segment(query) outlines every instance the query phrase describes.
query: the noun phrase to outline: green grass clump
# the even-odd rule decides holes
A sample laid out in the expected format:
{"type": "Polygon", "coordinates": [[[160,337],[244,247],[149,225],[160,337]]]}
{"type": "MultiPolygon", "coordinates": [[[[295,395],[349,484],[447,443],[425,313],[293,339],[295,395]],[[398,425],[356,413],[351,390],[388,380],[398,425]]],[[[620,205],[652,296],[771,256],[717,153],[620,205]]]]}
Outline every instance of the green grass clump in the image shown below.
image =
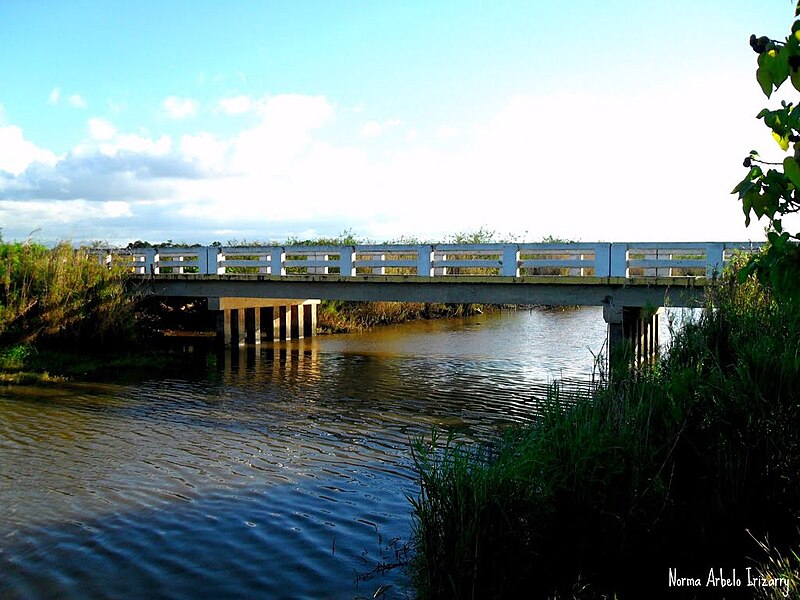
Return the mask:
{"type": "Polygon", "coordinates": [[[97,257],[84,250],[75,250],[69,243],[62,243],[53,248],[33,243],[0,243],[0,345],[7,347],[22,344],[55,344],[77,346],[129,340],[133,334],[134,299],[125,289],[122,268],[110,268],[100,263],[97,257]]]}
{"type": "Polygon", "coordinates": [[[415,442],[414,459],[420,478],[420,495],[413,499],[415,555],[410,568],[419,598],[600,597],[640,598],[666,595],[669,567],[706,581],[709,567],[744,570],[759,549],[752,539],[767,539],[787,557],[800,540],[800,316],[795,306],[777,303],[754,281],[736,285],[731,277],[714,289],[702,316],[676,334],[671,349],[655,368],[628,375],[600,389],[592,398],[564,398],[555,388],[535,424],[509,432],[491,445],[477,446],[449,438],[415,442]]]}

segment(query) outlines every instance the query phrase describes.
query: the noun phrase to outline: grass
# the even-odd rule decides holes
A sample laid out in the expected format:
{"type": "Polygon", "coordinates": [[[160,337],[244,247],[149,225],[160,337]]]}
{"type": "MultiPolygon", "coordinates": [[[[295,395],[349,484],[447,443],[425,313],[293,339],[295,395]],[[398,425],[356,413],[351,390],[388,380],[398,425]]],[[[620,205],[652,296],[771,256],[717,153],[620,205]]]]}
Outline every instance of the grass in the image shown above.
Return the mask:
{"type": "Polygon", "coordinates": [[[710,567],[731,568],[797,569],[796,553],[800,545],[800,312],[796,307],[778,304],[754,281],[739,285],[730,277],[713,291],[702,317],[676,334],[670,351],[655,367],[616,379],[590,397],[565,397],[554,388],[537,423],[505,433],[494,442],[478,446],[448,436],[415,441],[413,454],[420,481],[420,494],[412,499],[414,515],[412,576],[419,598],[582,597],[648,598],[667,594],[668,567],[705,581],[710,567]],[[754,539],[770,539],[775,560],[747,558],[761,553],[754,539]]]}
{"type": "Polygon", "coordinates": [[[400,323],[414,320],[453,317],[479,313],[483,308],[478,304],[458,304],[454,305],[404,302],[360,302],[338,301],[322,301],[318,311],[318,328],[325,333],[342,333],[366,330],[375,326],[400,323]]]}
{"type": "Polygon", "coordinates": [[[152,351],[152,339],[147,352],[142,351],[141,342],[153,334],[160,313],[157,301],[143,302],[125,286],[125,267],[101,265],[96,256],[83,249],[74,249],[66,242],[51,248],[31,243],[4,243],[0,240],[0,383],[15,384],[60,382],[66,379],[107,379],[184,370],[192,362],[191,358],[168,352],[152,351]]]}
{"type": "Polygon", "coordinates": [[[135,300],[125,288],[122,268],[108,268],[86,251],[73,249],[69,243],[62,243],[51,249],[32,243],[0,243],[0,345],[7,347],[17,344],[59,345],[82,346],[116,342],[123,343],[133,337],[135,300]]]}

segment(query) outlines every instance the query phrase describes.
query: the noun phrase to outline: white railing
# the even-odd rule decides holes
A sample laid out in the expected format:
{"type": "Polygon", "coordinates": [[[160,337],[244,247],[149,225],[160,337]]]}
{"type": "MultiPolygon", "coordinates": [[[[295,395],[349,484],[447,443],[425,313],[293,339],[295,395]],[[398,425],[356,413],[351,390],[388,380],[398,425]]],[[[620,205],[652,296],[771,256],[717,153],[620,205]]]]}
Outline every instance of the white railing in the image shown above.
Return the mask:
{"type": "Polygon", "coordinates": [[[737,251],[755,251],[761,244],[746,242],[721,242],[645,243],[572,243],[456,244],[319,246],[207,247],[174,248],[110,249],[100,251],[102,261],[125,265],[138,274],[185,274],[218,275],[235,273],[280,276],[382,276],[399,275],[429,277],[475,275],[513,277],[537,276],[610,277],[709,277],[719,273],[737,251]]]}

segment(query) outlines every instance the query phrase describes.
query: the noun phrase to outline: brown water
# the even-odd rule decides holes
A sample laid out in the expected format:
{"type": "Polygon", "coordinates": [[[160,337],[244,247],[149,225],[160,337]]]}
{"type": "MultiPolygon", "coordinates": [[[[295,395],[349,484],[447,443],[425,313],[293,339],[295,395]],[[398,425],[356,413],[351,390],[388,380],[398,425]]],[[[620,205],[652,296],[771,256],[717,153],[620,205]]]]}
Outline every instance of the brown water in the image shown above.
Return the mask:
{"type": "Polygon", "coordinates": [[[547,382],[560,378],[588,380],[606,331],[598,309],[561,312],[529,311],[390,327],[364,334],[322,337],[210,357],[207,372],[200,376],[113,384],[71,384],[52,388],[0,388],[0,598],[371,598],[379,585],[393,585],[382,598],[405,598],[403,569],[369,574],[379,562],[395,562],[394,550],[411,536],[411,511],[407,496],[417,492],[408,441],[436,426],[480,438],[505,425],[533,418],[547,382]]]}

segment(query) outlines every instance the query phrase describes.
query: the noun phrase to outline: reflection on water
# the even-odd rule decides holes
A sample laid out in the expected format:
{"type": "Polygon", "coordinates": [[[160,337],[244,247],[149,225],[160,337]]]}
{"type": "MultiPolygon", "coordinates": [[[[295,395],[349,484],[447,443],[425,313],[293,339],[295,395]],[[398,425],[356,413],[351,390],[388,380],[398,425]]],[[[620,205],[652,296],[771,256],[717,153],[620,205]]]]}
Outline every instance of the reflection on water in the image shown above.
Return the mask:
{"type": "Polygon", "coordinates": [[[203,597],[370,597],[379,584],[394,584],[383,598],[402,597],[403,576],[396,570],[357,584],[355,575],[368,572],[388,549],[378,541],[410,537],[409,495],[416,491],[408,440],[438,426],[481,438],[502,426],[531,419],[548,382],[561,377],[588,381],[606,329],[597,309],[560,312],[528,311],[389,327],[366,334],[323,337],[222,353],[205,376],[144,381],[125,385],[75,384],[42,388],[5,388],[0,396],[0,598],[203,597]]]}

